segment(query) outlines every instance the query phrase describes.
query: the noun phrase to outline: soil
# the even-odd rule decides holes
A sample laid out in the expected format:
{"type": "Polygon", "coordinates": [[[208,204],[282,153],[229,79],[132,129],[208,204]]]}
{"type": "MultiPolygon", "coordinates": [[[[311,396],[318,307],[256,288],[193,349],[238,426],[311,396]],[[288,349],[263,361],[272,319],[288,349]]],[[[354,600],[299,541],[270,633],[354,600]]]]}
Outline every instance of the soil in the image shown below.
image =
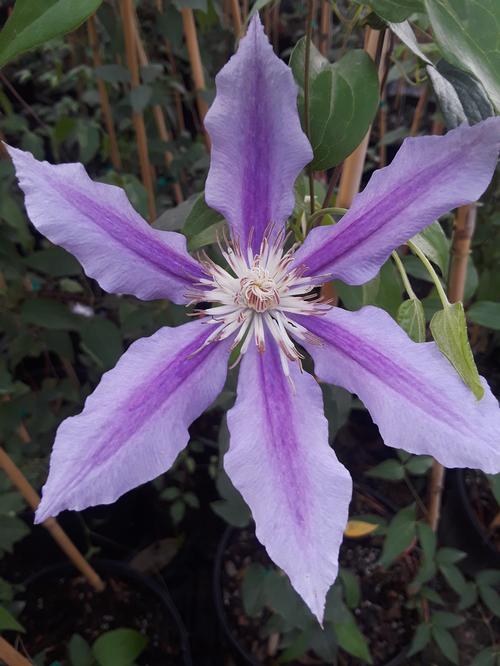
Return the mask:
{"type": "Polygon", "coordinates": [[[107,588],[101,593],[95,592],[81,576],[41,577],[28,586],[25,594],[26,607],[19,619],[26,629],[26,637],[22,639],[27,653],[34,655],[45,649],[48,663],[65,660],[67,655],[67,646],[72,635],[78,633],[91,644],[104,632],[119,628],[135,629],[149,638],[148,647],[135,662],[140,666],[181,666],[183,659],[178,627],[161,600],[150,589],[143,587],[139,588],[118,574],[106,577],[107,588]]]}
{"type": "MultiPolygon", "coordinates": [[[[360,539],[345,539],[340,551],[340,565],[354,572],[359,577],[362,591],[362,600],[359,607],[354,611],[359,628],[368,639],[375,666],[382,666],[398,655],[411,640],[418,618],[416,612],[405,607],[407,585],[414,576],[417,563],[410,557],[398,561],[388,571],[374,565],[381,553],[382,537],[372,537],[360,539]]],[[[222,598],[227,620],[231,630],[246,652],[252,655],[256,661],[264,666],[273,666],[278,663],[279,653],[274,656],[269,656],[268,639],[261,638],[260,629],[271,615],[268,609],[261,616],[254,618],[245,615],[239,588],[246,568],[250,563],[259,563],[268,568],[274,567],[265,550],[257,540],[252,527],[240,530],[235,530],[223,556],[222,573],[222,598]]],[[[383,503],[360,492],[355,492],[350,512],[357,514],[376,513],[387,517],[388,512],[383,503]]],[[[291,666],[328,666],[311,652],[301,658],[287,663],[291,666]]],[[[343,664],[347,666],[361,666],[364,662],[342,652],[343,664]]]]}
{"type": "Polygon", "coordinates": [[[487,478],[481,471],[477,470],[468,469],[464,471],[464,481],[467,495],[471,504],[472,508],[486,538],[491,544],[495,548],[500,552],[500,522],[494,526],[493,522],[500,512],[500,508],[492,492],[487,478]]]}

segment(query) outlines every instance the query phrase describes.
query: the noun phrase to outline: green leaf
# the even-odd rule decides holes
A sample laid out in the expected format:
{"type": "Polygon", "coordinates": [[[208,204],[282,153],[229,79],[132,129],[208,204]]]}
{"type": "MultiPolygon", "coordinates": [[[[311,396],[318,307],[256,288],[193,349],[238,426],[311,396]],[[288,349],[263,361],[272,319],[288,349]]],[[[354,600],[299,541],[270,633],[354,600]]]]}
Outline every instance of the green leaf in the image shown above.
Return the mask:
{"type": "Polygon", "coordinates": [[[438,62],[436,68],[440,75],[444,77],[452,86],[458,100],[460,108],[454,112],[457,117],[453,120],[448,117],[440,99],[438,101],[445,117],[446,124],[448,128],[456,127],[461,121],[466,119],[469,124],[474,124],[496,114],[481,82],[469,74],[455,67],[443,59],[438,62]]]}
{"type": "Polygon", "coordinates": [[[475,583],[469,580],[465,585],[460,595],[460,599],[457,608],[459,610],[463,610],[469,608],[476,603],[478,595],[477,587],[475,583]]]}
{"type": "Polygon", "coordinates": [[[31,532],[25,523],[17,517],[0,515],[0,552],[12,552],[13,546],[31,532]]]}
{"type": "Polygon", "coordinates": [[[145,85],[139,85],[131,90],[130,95],[130,101],[132,108],[135,113],[142,113],[149,103],[151,99],[152,93],[152,87],[145,85]]]}
{"type": "Polygon", "coordinates": [[[78,261],[61,247],[54,246],[33,253],[27,256],[24,261],[28,267],[40,273],[54,277],[60,277],[72,275],[77,275],[81,273],[81,267],[78,261]]]}
{"type": "Polygon", "coordinates": [[[310,101],[311,141],[314,153],[312,168],[316,170],[325,170],[338,164],[358,146],[368,130],[378,108],[379,96],[379,81],[375,65],[364,50],[352,50],[342,57],[338,62],[323,69],[312,81],[310,101]]]}
{"type": "Polygon", "coordinates": [[[495,330],[500,330],[500,303],[488,301],[476,301],[467,311],[467,316],[470,321],[476,324],[495,330]]]}
{"type": "MultiPolygon", "coordinates": [[[[289,65],[291,68],[296,82],[302,90],[304,86],[305,62],[305,37],[302,37],[295,45],[290,56],[289,65]]],[[[311,44],[310,57],[309,62],[310,84],[322,70],[329,66],[329,62],[318,50],[312,42],[311,44]]]]}
{"type": "Polygon", "coordinates": [[[487,585],[479,585],[478,589],[480,598],[492,613],[498,617],[500,617],[500,595],[494,588],[487,585]]]}
{"type": "Polygon", "coordinates": [[[448,629],[455,628],[459,626],[464,623],[464,618],[456,614],[443,611],[436,611],[432,613],[431,621],[434,627],[439,627],[444,629],[448,629]]]}
{"type": "Polygon", "coordinates": [[[13,58],[22,53],[38,46],[55,37],[66,33],[76,28],[87,18],[97,10],[103,0],[43,0],[43,2],[33,2],[33,0],[16,0],[13,11],[0,34],[0,67],[13,58]]]}
{"type": "Polygon", "coordinates": [[[80,322],[80,318],[73,314],[66,305],[54,300],[40,298],[26,300],[21,307],[21,318],[25,323],[56,330],[72,330],[77,329],[80,322]]]}
{"type": "Polygon", "coordinates": [[[413,237],[411,240],[428,258],[440,268],[442,274],[445,279],[448,273],[449,259],[450,242],[439,222],[435,221],[421,232],[413,237]]]}
{"type": "Polygon", "coordinates": [[[68,656],[72,666],[92,666],[95,662],[92,653],[92,649],[86,640],[78,634],[73,634],[68,644],[68,656]]]}
{"type": "Polygon", "coordinates": [[[97,77],[108,83],[128,83],[130,80],[130,73],[128,69],[122,65],[116,64],[105,64],[107,65],[102,65],[94,69],[94,72],[97,77]]]}
{"type": "Polygon", "coordinates": [[[426,324],[424,308],[421,301],[417,298],[411,297],[401,303],[398,309],[397,316],[398,323],[413,341],[417,342],[424,342],[426,337],[426,324]]]}
{"type": "Polygon", "coordinates": [[[442,547],[437,551],[436,558],[436,562],[439,564],[448,565],[452,565],[457,563],[461,561],[466,558],[467,554],[463,551],[453,548],[446,547],[442,547]]]}
{"type": "Polygon", "coordinates": [[[428,524],[424,522],[420,521],[417,525],[417,532],[420,545],[424,554],[426,559],[433,560],[436,549],[437,541],[436,535],[428,524]]]}
{"type": "Polygon", "coordinates": [[[397,513],[388,526],[381,555],[378,564],[384,567],[388,567],[394,560],[410,546],[415,538],[416,532],[416,510],[415,505],[410,505],[397,513]]]}
{"type": "Polygon", "coordinates": [[[405,468],[407,472],[413,475],[418,476],[425,474],[429,470],[433,463],[433,457],[424,455],[420,455],[418,456],[412,456],[405,464],[405,468]]]}
{"type": "Polygon", "coordinates": [[[439,627],[432,627],[432,635],[443,655],[449,659],[453,663],[458,665],[459,661],[458,650],[457,644],[452,636],[446,629],[439,627]]]}
{"type": "Polygon", "coordinates": [[[487,475],[489,482],[491,490],[498,504],[500,505],[500,474],[495,474],[493,475],[487,475]]]}
{"type": "Polygon", "coordinates": [[[100,666],[130,666],[135,660],[144,650],[148,643],[148,638],[134,629],[122,628],[115,630],[109,631],[97,638],[92,648],[93,653],[100,666]]]}
{"type": "Polygon", "coordinates": [[[224,219],[221,215],[206,204],[203,192],[198,195],[195,201],[185,220],[182,230],[190,242],[196,236],[197,236],[217,223],[224,219]]]}
{"type": "Polygon", "coordinates": [[[111,321],[102,317],[96,316],[85,320],[81,328],[81,340],[83,348],[93,359],[97,361],[102,368],[107,370],[113,368],[123,351],[123,346],[121,333],[118,327],[111,321]]]}
{"type": "Polygon", "coordinates": [[[24,633],[25,629],[9,611],[3,607],[0,607],[0,631],[11,630],[24,633]]]}
{"type": "Polygon", "coordinates": [[[470,666],[495,666],[496,662],[496,656],[495,652],[493,648],[487,648],[483,650],[475,657],[470,666]]]}
{"type": "Polygon", "coordinates": [[[194,252],[202,247],[216,243],[223,235],[224,231],[227,227],[225,220],[222,220],[205,229],[190,239],[188,243],[188,248],[190,252],[194,252]]]}
{"type": "Polygon", "coordinates": [[[422,0],[368,0],[367,4],[382,18],[387,21],[397,23],[401,22],[408,18],[413,13],[423,11],[423,7],[422,0]]]}
{"type": "Polygon", "coordinates": [[[365,474],[370,477],[393,481],[398,481],[403,479],[405,475],[404,467],[400,462],[395,459],[388,459],[370,469],[365,474]]]}
{"type": "Polygon", "coordinates": [[[500,570],[494,569],[485,569],[476,574],[475,579],[478,584],[483,586],[495,586],[500,585],[500,570]]]}
{"type": "Polygon", "coordinates": [[[500,3],[496,0],[462,0],[458,3],[454,0],[424,0],[435,39],[444,57],[453,65],[471,73],[481,82],[497,110],[500,111],[500,3]]]}
{"type": "Polygon", "coordinates": [[[446,580],[448,584],[457,594],[461,595],[465,593],[467,586],[467,582],[464,577],[460,570],[455,566],[451,564],[439,564],[439,570],[446,580]]]}
{"type": "Polygon", "coordinates": [[[430,327],[433,336],[441,352],[447,357],[463,380],[479,401],[483,397],[484,391],[469,343],[467,332],[467,325],[463,305],[460,301],[450,305],[435,313],[431,320],[430,327]]]}
{"type": "Polygon", "coordinates": [[[264,583],[267,577],[268,571],[265,567],[257,563],[254,563],[249,565],[244,574],[241,590],[244,609],[246,614],[252,617],[257,616],[262,610],[265,604],[265,594],[264,583]]]}
{"type": "Polygon", "coordinates": [[[424,649],[429,642],[431,637],[431,628],[429,624],[420,624],[417,628],[413,637],[407,656],[410,657],[418,653],[424,649]]]}
{"type": "Polygon", "coordinates": [[[351,571],[342,567],[339,570],[340,581],[341,580],[344,592],[344,596],[347,606],[352,609],[356,608],[359,605],[361,597],[361,591],[358,577],[351,571]]]}
{"type": "Polygon", "coordinates": [[[358,627],[353,616],[349,613],[348,618],[343,623],[334,623],[334,630],[339,646],[348,653],[365,661],[371,664],[373,663],[369,650],[368,644],[366,639],[361,632],[358,627]]]}

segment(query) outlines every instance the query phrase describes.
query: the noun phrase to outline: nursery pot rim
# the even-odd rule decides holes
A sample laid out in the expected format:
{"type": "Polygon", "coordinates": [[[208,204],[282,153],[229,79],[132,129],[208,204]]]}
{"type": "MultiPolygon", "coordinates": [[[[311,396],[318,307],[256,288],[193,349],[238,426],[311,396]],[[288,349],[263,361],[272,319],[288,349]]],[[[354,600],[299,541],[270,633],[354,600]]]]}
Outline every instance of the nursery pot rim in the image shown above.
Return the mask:
{"type": "MultiPolygon", "coordinates": [[[[162,603],[166,610],[165,618],[169,616],[173,621],[179,639],[182,663],[186,666],[193,666],[188,639],[188,632],[166,585],[162,586],[157,583],[155,579],[132,568],[128,563],[104,558],[96,558],[91,561],[94,568],[101,574],[117,574],[140,587],[144,587],[154,594],[162,603]]],[[[81,575],[75,567],[69,562],[59,562],[42,569],[29,576],[23,581],[23,585],[27,587],[40,579],[69,573],[72,578],[81,575]]]]}
{"type": "MultiPolygon", "coordinates": [[[[224,606],[222,592],[223,588],[222,583],[222,562],[225,550],[233,535],[245,528],[228,525],[225,530],[219,542],[214,563],[213,584],[213,591],[217,616],[227,639],[240,658],[244,659],[250,666],[263,666],[261,662],[256,660],[243,646],[238,640],[231,629],[224,606]]],[[[403,666],[407,658],[407,654],[409,646],[405,646],[400,652],[382,666],[403,666]]],[[[376,498],[385,502],[381,495],[376,498]]],[[[366,487],[358,488],[366,492],[366,487]]]]}

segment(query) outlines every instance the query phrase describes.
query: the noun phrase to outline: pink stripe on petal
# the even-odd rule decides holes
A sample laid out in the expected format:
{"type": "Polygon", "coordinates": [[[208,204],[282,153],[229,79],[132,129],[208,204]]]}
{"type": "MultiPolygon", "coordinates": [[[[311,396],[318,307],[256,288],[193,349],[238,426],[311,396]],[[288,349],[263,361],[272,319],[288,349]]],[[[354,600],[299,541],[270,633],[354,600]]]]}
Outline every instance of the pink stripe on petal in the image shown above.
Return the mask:
{"type": "Polygon", "coordinates": [[[384,310],[368,306],[356,312],[348,312],[339,308],[333,308],[323,317],[292,316],[296,321],[321,339],[319,345],[301,342],[315,361],[315,372],[321,380],[341,386],[358,395],[368,409],[386,444],[417,454],[430,454],[446,467],[474,467],[490,473],[500,472],[500,407],[484,379],[485,394],[482,400],[478,401],[434,343],[414,343],[384,310]]]}
{"type": "Polygon", "coordinates": [[[101,383],[87,400],[82,414],[66,419],[58,429],[50,463],[50,472],[36,516],[37,523],[66,509],[81,510],[89,506],[111,503],[127,491],[154,478],[168,469],[188,441],[188,427],[211,403],[223,388],[231,339],[209,345],[198,351],[215,327],[196,321],[174,328],[164,327],[151,337],[141,339],[132,344],[113,369],[103,375],[101,383]]]}
{"type": "Polygon", "coordinates": [[[246,246],[252,233],[252,247],[257,254],[264,233],[271,222],[275,225],[275,232],[279,231],[295,206],[293,188],[298,174],[312,158],[312,149],[301,128],[297,107],[297,89],[290,68],[275,55],[257,13],[250,23],[247,34],[240,42],[237,52],[216,77],[217,95],[204,121],[212,141],[211,163],[205,190],[205,197],[208,205],[219,211],[229,222],[233,236],[246,246]]]}
{"type": "Polygon", "coordinates": [[[91,181],[81,163],[53,165],[36,160],[30,153],[6,146],[13,161],[20,186],[24,193],[27,212],[34,226],[53,243],[60,245],[73,254],[81,262],[86,274],[97,280],[105,291],[133,294],[142,299],[168,298],[177,303],[186,303],[185,292],[204,274],[198,263],[187,253],[185,237],[178,233],[152,229],[133,208],[121,188],[91,181]]]}
{"type": "Polygon", "coordinates": [[[224,459],[224,467],[250,507],[256,524],[256,534],[273,560],[289,577],[294,587],[320,622],[323,616],[326,594],[336,577],[338,569],[338,553],[347,518],[352,486],[348,472],[338,461],[328,442],[328,427],[324,416],[321,390],[312,376],[301,372],[295,363],[289,364],[295,390],[282,372],[278,349],[273,340],[268,340],[265,353],[259,352],[255,345],[251,345],[242,360],[235,407],[228,413],[230,448],[224,459]]]}
{"type": "Polygon", "coordinates": [[[491,118],[471,127],[463,125],[443,136],[431,136],[406,139],[390,165],[374,173],[363,192],[357,195],[350,209],[337,225],[314,228],[294,257],[297,264],[304,264],[307,268],[305,275],[327,275],[351,284],[361,284],[373,278],[392,251],[442,215],[458,206],[477,201],[487,187],[494,173],[500,147],[500,118],[491,118]]]}

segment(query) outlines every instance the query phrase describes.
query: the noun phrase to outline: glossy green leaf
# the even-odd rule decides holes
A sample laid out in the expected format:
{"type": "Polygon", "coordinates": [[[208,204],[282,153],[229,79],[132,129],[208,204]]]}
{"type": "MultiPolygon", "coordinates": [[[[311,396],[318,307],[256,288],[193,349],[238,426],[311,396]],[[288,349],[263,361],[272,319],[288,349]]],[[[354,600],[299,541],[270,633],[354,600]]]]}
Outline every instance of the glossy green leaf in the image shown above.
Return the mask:
{"type": "Polygon", "coordinates": [[[467,311],[467,318],[473,323],[495,330],[500,330],[500,303],[488,301],[478,301],[471,306],[467,311]]]}
{"type": "Polygon", "coordinates": [[[416,509],[414,504],[399,511],[392,520],[388,526],[384,542],[381,556],[378,563],[383,567],[387,567],[401,554],[411,545],[416,535],[416,509]]]}
{"type": "Polygon", "coordinates": [[[466,384],[472,391],[479,401],[484,395],[484,389],[481,383],[468,338],[466,320],[462,302],[458,302],[449,305],[442,310],[436,312],[431,321],[430,328],[433,336],[440,350],[448,359],[466,384]]]}
{"type": "Polygon", "coordinates": [[[426,256],[429,259],[439,267],[443,276],[446,277],[448,273],[449,259],[450,242],[444,232],[442,227],[439,222],[435,221],[421,232],[413,237],[411,240],[426,256]]]}
{"type": "Polygon", "coordinates": [[[397,314],[397,320],[399,324],[406,332],[410,338],[416,342],[424,342],[426,338],[426,323],[424,309],[421,301],[417,298],[409,298],[400,304],[397,314]]]}
{"type": "Polygon", "coordinates": [[[87,18],[97,10],[103,0],[45,0],[41,2],[30,0],[16,0],[13,11],[0,34],[0,67],[10,60],[22,53],[41,45],[53,38],[66,33],[76,28],[87,18]]]}
{"type": "Polygon", "coordinates": [[[423,5],[422,0],[368,0],[367,3],[380,17],[389,22],[393,22],[398,23],[403,21],[409,17],[413,13],[423,11],[423,5]]]}
{"type": "Polygon", "coordinates": [[[460,69],[455,67],[443,59],[437,63],[437,71],[452,85],[460,103],[461,111],[454,122],[450,122],[446,114],[440,99],[438,101],[445,116],[445,120],[448,128],[456,127],[463,116],[470,124],[474,124],[496,114],[495,113],[493,106],[481,82],[474,77],[460,69]]]}
{"type": "Polygon", "coordinates": [[[368,130],[378,108],[379,96],[379,81],[375,65],[364,50],[352,50],[342,57],[338,62],[323,69],[312,81],[310,101],[311,133],[311,143],[315,154],[311,167],[316,170],[325,170],[338,164],[352,152],[360,143],[368,130]]]}
{"type": "Polygon", "coordinates": [[[444,57],[452,64],[471,73],[481,82],[497,110],[500,110],[500,3],[496,0],[430,0],[424,0],[426,9],[436,41],[444,57]]]}
{"type": "Polygon", "coordinates": [[[11,630],[24,633],[25,629],[9,611],[3,607],[0,607],[0,631],[11,630]]]}
{"type": "Polygon", "coordinates": [[[98,363],[101,368],[106,370],[112,368],[116,363],[123,351],[122,335],[119,328],[111,321],[102,317],[96,316],[84,320],[81,327],[81,341],[83,350],[87,352],[98,363]]]}
{"type": "Polygon", "coordinates": [[[405,469],[411,474],[417,476],[425,474],[429,470],[433,463],[433,459],[431,456],[423,455],[415,455],[410,458],[405,464],[405,469]]]}
{"type": "MultiPolygon", "coordinates": [[[[297,42],[290,55],[289,64],[292,70],[296,82],[302,90],[304,86],[305,64],[305,36],[297,42]]],[[[311,83],[322,70],[329,66],[329,61],[319,51],[312,42],[311,45],[309,64],[310,81],[311,83]]]]}
{"type": "Polygon", "coordinates": [[[370,477],[393,481],[398,481],[403,479],[405,475],[404,467],[400,462],[395,459],[388,459],[370,469],[365,474],[370,477]]]}
{"type": "Polygon", "coordinates": [[[92,648],[93,653],[95,658],[101,666],[130,666],[135,660],[144,650],[148,643],[148,638],[134,629],[122,628],[115,630],[109,631],[97,638],[92,648]]]}
{"type": "Polygon", "coordinates": [[[186,217],[182,230],[187,237],[189,241],[217,223],[224,219],[218,212],[207,206],[203,192],[198,195],[193,204],[186,217]]]}

